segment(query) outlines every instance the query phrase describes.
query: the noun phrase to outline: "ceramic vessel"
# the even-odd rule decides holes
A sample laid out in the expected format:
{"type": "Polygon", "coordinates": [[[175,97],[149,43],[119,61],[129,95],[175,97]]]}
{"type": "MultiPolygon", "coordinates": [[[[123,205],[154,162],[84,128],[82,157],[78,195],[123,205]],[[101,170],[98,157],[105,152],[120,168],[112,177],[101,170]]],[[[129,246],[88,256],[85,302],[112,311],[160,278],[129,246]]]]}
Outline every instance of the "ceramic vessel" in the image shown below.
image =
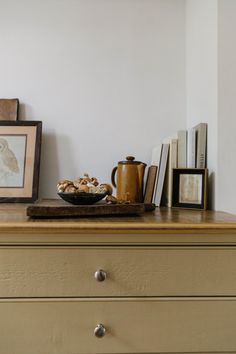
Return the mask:
{"type": "Polygon", "coordinates": [[[118,166],[113,168],[111,178],[113,186],[116,188],[116,194],[118,199],[123,200],[128,200],[131,202],[143,202],[143,183],[144,175],[146,164],[139,161],[135,161],[135,157],[131,156],[126,157],[126,161],[122,161],[118,162],[118,166]]]}

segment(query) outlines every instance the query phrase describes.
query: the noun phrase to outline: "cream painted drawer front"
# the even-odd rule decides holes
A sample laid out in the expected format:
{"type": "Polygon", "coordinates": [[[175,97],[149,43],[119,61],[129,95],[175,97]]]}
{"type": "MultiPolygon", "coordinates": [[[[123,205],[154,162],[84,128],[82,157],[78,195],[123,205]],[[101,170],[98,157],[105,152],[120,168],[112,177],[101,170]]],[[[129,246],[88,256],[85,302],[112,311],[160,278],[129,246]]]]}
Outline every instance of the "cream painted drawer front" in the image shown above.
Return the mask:
{"type": "Polygon", "coordinates": [[[206,353],[235,352],[236,344],[235,330],[236,326],[236,299],[205,299],[201,298],[189,300],[183,299],[176,299],[155,298],[147,300],[143,299],[117,300],[107,299],[106,301],[93,299],[89,300],[47,300],[39,302],[29,300],[25,301],[19,300],[0,301],[0,352],[6,354],[70,354],[145,353],[206,353]],[[106,329],[105,337],[99,339],[94,336],[94,329],[98,323],[102,323],[106,329]]]}
{"type": "Polygon", "coordinates": [[[201,247],[98,247],[3,247],[0,250],[0,297],[47,297],[112,296],[193,296],[236,295],[236,248],[201,247]],[[102,282],[95,281],[94,274],[97,269],[103,269],[107,274],[106,280],[102,282]]]}

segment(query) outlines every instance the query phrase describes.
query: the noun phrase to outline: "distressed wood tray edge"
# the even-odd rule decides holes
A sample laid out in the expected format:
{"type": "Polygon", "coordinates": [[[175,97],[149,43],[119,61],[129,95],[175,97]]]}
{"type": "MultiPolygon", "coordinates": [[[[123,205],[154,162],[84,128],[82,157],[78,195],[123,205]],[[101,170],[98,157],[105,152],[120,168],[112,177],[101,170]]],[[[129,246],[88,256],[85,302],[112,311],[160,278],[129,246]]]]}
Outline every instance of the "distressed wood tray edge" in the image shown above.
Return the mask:
{"type": "Polygon", "coordinates": [[[90,205],[73,205],[58,199],[52,200],[40,200],[33,204],[28,206],[26,212],[27,216],[34,218],[49,218],[74,217],[93,216],[97,217],[102,216],[113,216],[138,215],[142,215],[146,211],[152,211],[156,208],[154,204],[135,203],[129,204],[108,204],[103,201],[90,205]]]}

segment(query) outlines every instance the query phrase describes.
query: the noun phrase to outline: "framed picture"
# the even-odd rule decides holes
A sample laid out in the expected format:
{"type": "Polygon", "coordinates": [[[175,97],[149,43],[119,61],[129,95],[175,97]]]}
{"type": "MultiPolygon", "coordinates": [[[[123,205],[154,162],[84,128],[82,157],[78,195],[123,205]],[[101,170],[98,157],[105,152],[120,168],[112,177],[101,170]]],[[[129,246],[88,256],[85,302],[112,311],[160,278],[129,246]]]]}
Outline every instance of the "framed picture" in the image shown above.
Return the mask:
{"type": "Polygon", "coordinates": [[[39,170],[40,164],[41,139],[42,133],[42,122],[38,121],[0,121],[0,202],[32,202],[38,199],[39,170]]]}
{"type": "Polygon", "coordinates": [[[173,181],[172,202],[172,206],[180,208],[203,209],[207,209],[207,190],[208,170],[206,169],[176,168],[178,169],[173,169],[173,181]]]}

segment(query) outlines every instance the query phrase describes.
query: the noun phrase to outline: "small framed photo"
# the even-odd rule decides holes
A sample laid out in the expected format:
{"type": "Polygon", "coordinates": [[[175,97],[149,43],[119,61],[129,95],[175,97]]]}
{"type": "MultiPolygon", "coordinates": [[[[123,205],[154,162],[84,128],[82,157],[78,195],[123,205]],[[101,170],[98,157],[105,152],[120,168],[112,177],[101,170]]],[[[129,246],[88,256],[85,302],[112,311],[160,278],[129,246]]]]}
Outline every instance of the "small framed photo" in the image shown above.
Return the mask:
{"type": "Polygon", "coordinates": [[[201,209],[207,209],[207,192],[208,170],[206,169],[177,168],[173,170],[173,183],[172,202],[172,206],[180,208],[201,209]]]}
{"type": "Polygon", "coordinates": [[[40,162],[42,127],[42,122],[38,121],[0,121],[0,202],[34,202],[38,197],[39,172],[40,162]]]}

